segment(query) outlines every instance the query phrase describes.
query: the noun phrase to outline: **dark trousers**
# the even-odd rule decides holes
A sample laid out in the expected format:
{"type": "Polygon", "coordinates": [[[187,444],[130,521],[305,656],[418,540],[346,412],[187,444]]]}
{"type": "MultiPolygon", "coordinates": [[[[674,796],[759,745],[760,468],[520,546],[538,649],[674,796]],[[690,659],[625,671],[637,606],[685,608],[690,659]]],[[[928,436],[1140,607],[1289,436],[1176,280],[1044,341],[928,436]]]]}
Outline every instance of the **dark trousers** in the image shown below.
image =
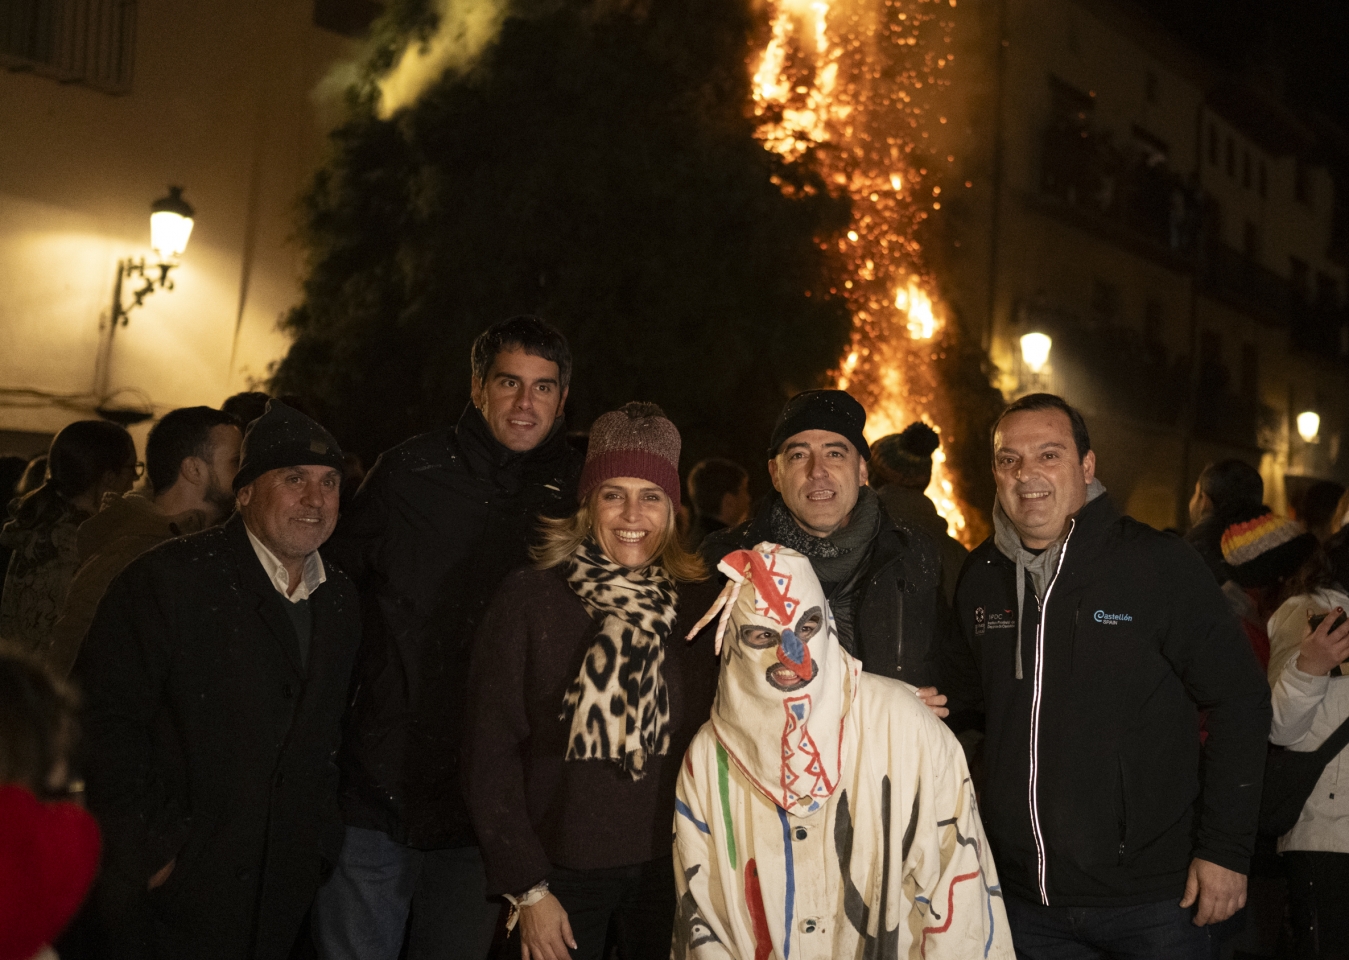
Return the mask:
{"type": "Polygon", "coordinates": [[[1338,960],[1349,957],[1349,854],[1328,852],[1288,851],[1281,855],[1287,867],[1290,910],[1295,940],[1295,957],[1299,960],[1338,960]]]}
{"type": "Polygon", "coordinates": [[[1014,946],[1019,960],[1209,960],[1210,938],[1208,929],[1193,925],[1194,908],[1183,909],[1178,906],[1179,898],[1150,904],[1121,907],[1048,907],[1009,896],[1005,902],[1014,946]]]}
{"type": "MultiPolygon", "coordinates": [[[[571,952],[573,960],[602,960],[608,931],[612,920],[619,957],[623,960],[669,960],[676,896],[671,856],[666,856],[639,865],[591,870],[552,869],[548,877],[550,891],[566,910],[577,948],[571,952]]],[[[517,924],[501,956],[514,959],[520,955],[519,928],[517,924]]]]}

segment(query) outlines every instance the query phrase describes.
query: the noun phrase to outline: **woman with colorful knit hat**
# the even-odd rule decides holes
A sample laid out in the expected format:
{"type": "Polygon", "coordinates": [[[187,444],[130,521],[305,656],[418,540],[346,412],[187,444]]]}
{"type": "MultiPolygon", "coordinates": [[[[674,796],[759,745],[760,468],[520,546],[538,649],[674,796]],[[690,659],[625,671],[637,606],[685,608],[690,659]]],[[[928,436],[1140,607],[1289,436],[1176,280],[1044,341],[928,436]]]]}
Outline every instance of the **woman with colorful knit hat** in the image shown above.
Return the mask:
{"type": "MultiPolygon", "coordinates": [[[[1316,538],[1299,525],[1262,508],[1230,525],[1222,539],[1223,559],[1232,569],[1234,579],[1259,597],[1261,589],[1272,595],[1277,605],[1267,624],[1269,641],[1268,676],[1272,691],[1272,742],[1299,751],[1315,750],[1349,715],[1349,678],[1341,675],[1340,663],[1349,658],[1349,625],[1335,626],[1342,611],[1349,610],[1349,594],[1333,577],[1330,564],[1316,538]]],[[[1328,763],[1293,828],[1278,840],[1277,848],[1285,865],[1298,958],[1343,957],[1349,936],[1349,792],[1343,783],[1349,776],[1349,748],[1328,763]]]]}
{"type": "Polygon", "coordinates": [[[679,761],[710,710],[719,672],[710,627],[688,642],[683,638],[717,594],[700,561],[685,550],[675,528],[680,499],[678,431],[655,404],[632,403],[595,420],[578,491],[579,509],[567,520],[546,521],[530,567],[513,572],[501,585],[477,633],[472,663],[464,783],[491,891],[512,904],[510,957],[517,948],[524,960],[601,958],[611,920],[625,959],[669,957],[675,898],[670,841],[679,761]]]}

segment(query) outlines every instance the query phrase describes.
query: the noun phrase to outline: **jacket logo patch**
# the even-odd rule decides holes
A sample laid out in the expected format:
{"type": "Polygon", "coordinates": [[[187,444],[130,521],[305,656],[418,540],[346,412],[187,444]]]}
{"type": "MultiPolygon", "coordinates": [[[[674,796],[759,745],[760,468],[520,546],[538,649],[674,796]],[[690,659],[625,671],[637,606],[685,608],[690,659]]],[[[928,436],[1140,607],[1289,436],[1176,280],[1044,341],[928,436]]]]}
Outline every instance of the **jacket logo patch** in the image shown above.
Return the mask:
{"type": "Polygon", "coordinates": [[[975,609],[974,616],[974,631],[975,635],[983,635],[985,632],[986,624],[985,609],[981,606],[975,609]]]}
{"type": "Polygon", "coordinates": [[[987,620],[987,625],[989,630],[1000,629],[1014,629],[1016,626],[1016,619],[1015,612],[1010,609],[1006,609],[1000,612],[994,612],[989,614],[987,620]]]}
{"type": "Polygon", "coordinates": [[[1098,609],[1093,616],[1095,622],[1109,626],[1115,626],[1122,622],[1132,622],[1133,619],[1131,615],[1126,613],[1108,613],[1103,610],[1098,609]]]}

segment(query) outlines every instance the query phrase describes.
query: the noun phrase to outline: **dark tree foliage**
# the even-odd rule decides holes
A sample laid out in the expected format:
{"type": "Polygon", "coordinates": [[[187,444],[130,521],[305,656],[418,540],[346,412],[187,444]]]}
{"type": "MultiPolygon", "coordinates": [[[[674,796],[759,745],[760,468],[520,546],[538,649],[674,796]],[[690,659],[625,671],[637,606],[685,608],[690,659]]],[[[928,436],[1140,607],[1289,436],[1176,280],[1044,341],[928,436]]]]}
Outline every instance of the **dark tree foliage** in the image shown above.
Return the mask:
{"type": "MultiPolygon", "coordinates": [[[[516,313],[539,313],[567,332],[576,361],[568,412],[573,428],[631,399],[659,402],[683,432],[686,465],[715,452],[755,465],[784,397],[818,383],[845,345],[849,323],[845,304],[829,295],[827,240],[846,228],[848,208],[799,164],[786,168],[753,138],[746,59],[752,40],[762,28],[748,0],[657,0],[637,4],[595,0],[514,12],[495,42],[466,74],[448,74],[409,108],[381,121],[369,92],[352,91],[350,119],[333,135],[331,156],[305,200],[304,238],[312,260],[302,302],[284,321],[296,341],[275,372],[272,389],[305,395],[344,443],[367,458],[417,432],[457,419],[468,398],[470,343],[487,324],[516,313]],[[794,181],[796,199],[787,199],[772,178],[794,181]]],[[[434,23],[422,1],[401,0],[380,26],[370,74],[387,69],[407,36],[425,36],[434,23]]]]}

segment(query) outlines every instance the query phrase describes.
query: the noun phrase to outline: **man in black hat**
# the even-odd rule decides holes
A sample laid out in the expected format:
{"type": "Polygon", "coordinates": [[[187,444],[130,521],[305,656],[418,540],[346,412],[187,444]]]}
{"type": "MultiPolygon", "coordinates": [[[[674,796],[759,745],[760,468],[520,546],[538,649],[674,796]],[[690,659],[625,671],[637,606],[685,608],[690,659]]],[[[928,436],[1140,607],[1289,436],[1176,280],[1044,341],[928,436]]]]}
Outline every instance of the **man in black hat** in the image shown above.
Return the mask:
{"type": "Polygon", "coordinates": [[[246,433],[234,486],[239,511],[223,526],[163,543],[135,560],[110,585],[77,658],[74,675],[84,692],[88,803],[104,830],[105,859],[95,906],[108,938],[107,955],[286,960],[296,942],[315,893],[337,859],[343,834],[337,799],[340,723],[360,632],[357,594],[351,582],[318,552],[336,525],[343,459],[335,439],[317,423],[276,400],[246,433]]]}
{"type": "MultiPolygon", "coordinates": [[[[728,553],[766,541],[781,544],[808,556],[829,600],[842,646],[862,661],[866,671],[895,678],[928,689],[934,680],[929,656],[935,630],[944,629],[949,615],[940,591],[940,569],[935,545],[927,533],[895,523],[884,511],[875,492],[866,485],[870,449],[863,435],[867,415],[861,404],[842,390],[810,390],[793,397],[784,407],[770,439],[768,468],[776,493],[767,498],[755,517],[733,528],[708,535],[700,551],[712,569],[728,553]]],[[[926,698],[935,708],[934,691],[927,690],[926,698]]]]}

